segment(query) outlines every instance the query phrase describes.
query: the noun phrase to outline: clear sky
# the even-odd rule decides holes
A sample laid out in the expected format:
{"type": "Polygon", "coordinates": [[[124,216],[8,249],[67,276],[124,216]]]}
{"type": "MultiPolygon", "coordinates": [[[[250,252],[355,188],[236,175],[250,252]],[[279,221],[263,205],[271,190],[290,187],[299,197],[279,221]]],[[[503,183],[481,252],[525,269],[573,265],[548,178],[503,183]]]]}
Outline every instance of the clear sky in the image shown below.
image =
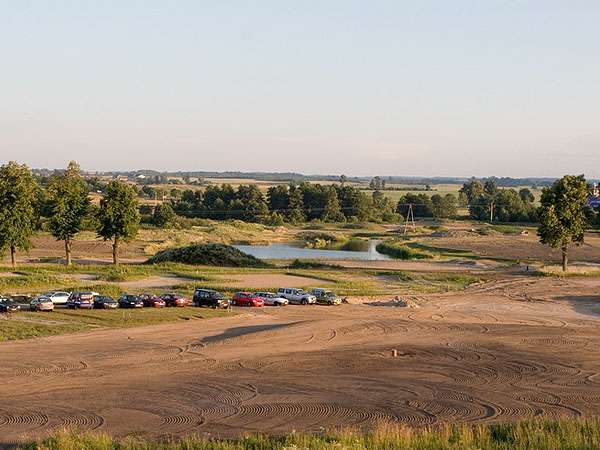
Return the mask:
{"type": "Polygon", "coordinates": [[[13,159],[36,168],[64,167],[75,158],[87,170],[197,170],[284,171],[356,175],[453,176],[561,176],[566,173],[584,173],[590,178],[600,178],[600,1],[567,0],[295,0],[172,0],[0,0],[0,164],[13,159]]]}

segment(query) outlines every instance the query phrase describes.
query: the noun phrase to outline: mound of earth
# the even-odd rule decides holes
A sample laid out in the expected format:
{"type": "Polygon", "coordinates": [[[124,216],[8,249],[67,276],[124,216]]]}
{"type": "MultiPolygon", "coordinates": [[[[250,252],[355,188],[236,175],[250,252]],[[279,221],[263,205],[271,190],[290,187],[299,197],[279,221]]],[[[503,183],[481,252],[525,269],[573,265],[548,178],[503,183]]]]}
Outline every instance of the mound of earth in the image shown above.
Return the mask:
{"type": "Polygon", "coordinates": [[[206,244],[198,244],[175,248],[167,249],[160,251],[148,259],[147,263],[151,264],[167,262],[173,262],[196,265],[226,266],[231,267],[250,267],[261,268],[270,267],[269,264],[251,255],[249,255],[231,246],[217,243],[208,243],[206,244]]]}

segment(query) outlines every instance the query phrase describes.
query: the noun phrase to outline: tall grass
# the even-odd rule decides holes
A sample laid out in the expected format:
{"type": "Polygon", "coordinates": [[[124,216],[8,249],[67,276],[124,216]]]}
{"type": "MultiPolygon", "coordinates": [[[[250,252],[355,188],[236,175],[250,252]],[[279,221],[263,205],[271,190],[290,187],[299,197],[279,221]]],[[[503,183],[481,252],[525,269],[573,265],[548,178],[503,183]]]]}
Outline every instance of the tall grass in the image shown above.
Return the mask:
{"type": "Polygon", "coordinates": [[[559,420],[523,420],[519,422],[496,425],[447,425],[418,429],[396,424],[381,424],[372,431],[364,432],[350,429],[315,434],[305,433],[291,433],[281,436],[259,434],[229,439],[214,439],[191,437],[159,441],[133,437],[115,439],[106,434],[90,433],[79,434],[73,431],[61,431],[43,440],[24,446],[25,450],[73,450],[77,449],[98,450],[307,450],[471,450],[479,449],[496,450],[525,450],[546,449],[550,450],[600,449],[600,419],[563,419],[559,420]]]}
{"type": "Polygon", "coordinates": [[[407,260],[414,259],[429,259],[433,257],[430,253],[422,251],[415,250],[407,246],[405,242],[399,241],[388,241],[380,243],[376,246],[376,250],[380,253],[388,255],[393,257],[397,259],[407,260]]]}

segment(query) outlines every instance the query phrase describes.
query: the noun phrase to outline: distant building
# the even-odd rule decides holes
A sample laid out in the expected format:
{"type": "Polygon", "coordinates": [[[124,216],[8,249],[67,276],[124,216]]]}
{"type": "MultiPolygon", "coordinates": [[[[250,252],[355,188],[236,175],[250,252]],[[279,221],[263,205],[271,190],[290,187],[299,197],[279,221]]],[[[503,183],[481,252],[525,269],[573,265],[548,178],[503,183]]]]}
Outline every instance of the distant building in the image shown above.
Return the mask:
{"type": "Polygon", "coordinates": [[[119,181],[125,182],[128,181],[128,177],[124,175],[118,175],[117,177],[116,175],[116,180],[119,181]]]}
{"type": "Polygon", "coordinates": [[[141,180],[143,180],[147,178],[143,173],[139,173],[141,174],[135,175],[136,179],[141,180]]]}
{"type": "Polygon", "coordinates": [[[600,207],[600,192],[598,188],[598,184],[597,183],[593,183],[592,188],[589,193],[588,200],[587,198],[587,203],[593,210],[597,211],[600,207]]]}

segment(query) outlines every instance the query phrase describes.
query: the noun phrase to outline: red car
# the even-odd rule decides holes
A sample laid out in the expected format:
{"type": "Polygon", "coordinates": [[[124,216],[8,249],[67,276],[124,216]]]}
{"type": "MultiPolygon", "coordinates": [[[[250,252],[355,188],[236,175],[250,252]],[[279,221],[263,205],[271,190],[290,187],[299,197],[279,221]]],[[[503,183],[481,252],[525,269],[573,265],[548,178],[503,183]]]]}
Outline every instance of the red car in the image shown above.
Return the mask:
{"type": "Polygon", "coordinates": [[[248,292],[239,292],[234,295],[232,299],[232,305],[249,306],[255,306],[257,307],[264,306],[264,300],[256,296],[252,293],[248,292]]]}
{"type": "Polygon", "coordinates": [[[161,299],[165,302],[165,306],[170,307],[183,307],[189,305],[189,300],[184,297],[183,295],[175,293],[169,293],[167,294],[163,294],[158,298],[161,299]]]}
{"type": "Polygon", "coordinates": [[[152,294],[142,294],[138,296],[138,298],[143,301],[143,306],[146,307],[165,307],[166,305],[165,301],[160,298],[159,298],[152,294]]]}

